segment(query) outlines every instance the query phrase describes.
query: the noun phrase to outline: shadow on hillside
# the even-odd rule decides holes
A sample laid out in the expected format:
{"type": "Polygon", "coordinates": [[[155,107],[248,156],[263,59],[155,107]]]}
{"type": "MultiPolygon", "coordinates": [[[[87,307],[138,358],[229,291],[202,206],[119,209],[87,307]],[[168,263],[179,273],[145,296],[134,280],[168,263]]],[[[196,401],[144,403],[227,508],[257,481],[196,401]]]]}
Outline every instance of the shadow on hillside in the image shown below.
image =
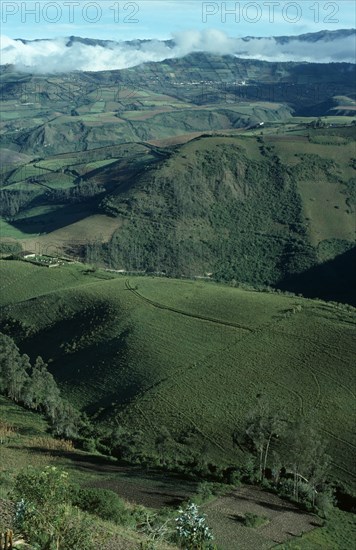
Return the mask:
{"type": "MultiPolygon", "coordinates": [[[[161,500],[165,506],[173,507],[177,507],[181,505],[187,498],[187,495],[174,495],[171,493],[166,492],[162,491],[145,491],[143,492],[152,498],[157,497],[161,500]]],[[[177,487],[174,488],[177,489],[177,487]]]]}
{"type": "Polygon", "coordinates": [[[356,246],[341,255],[320,265],[313,267],[302,273],[295,275],[289,276],[279,282],[276,286],[285,291],[289,291],[303,294],[303,296],[311,298],[317,298],[350,304],[356,307],[356,286],[354,281],[356,272],[356,246]]]}
{"type": "Polygon", "coordinates": [[[245,525],[245,519],[244,515],[234,514],[229,514],[227,517],[231,520],[240,524],[245,525]]]}
{"type": "MultiPolygon", "coordinates": [[[[98,473],[119,473],[126,477],[131,478],[154,479],[161,483],[161,487],[166,489],[170,485],[174,487],[177,480],[189,487],[196,487],[197,483],[188,476],[173,472],[167,472],[154,467],[144,469],[140,466],[133,465],[123,460],[114,460],[102,455],[91,455],[77,450],[71,451],[46,449],[46,447],[39,446],[30,448],[32,452],[49,454],[54,457],[62,458],[73,462],[73,466],[77,469],[89,470],[98,473]]],[[[9,446],[8,448],[17,448],[9,446]]]]}
{"type": "Polygon", "coordinates": [[[179,506],[196,492],[198,482],[173,472],[168,473],[154,468],[144,469],[139,466],[134,466],[122,461],[113,461],[103,456],[85,454],[78,451],[47,450],[47,448],[38,446],[31,449],[33,453],[49,455],[71,461],[71,464],[66,463],[65,467],[68,471],[73,468],[77,472],[84,472],[91,475],[95,474],[95,479],[90,478],[84,485],[88,487],[106,489],[110,489],[129,501],[155,508],[159,508],[168,506],[173,507],[179,506]]]}
{"type": "Polygon", "coordinates": [[[83,454],[79,451],[75,451],[53,450],[38,446],[36,447],[31,447],[31,452],[49,454],[52,456],[72,461],[81,468],[99,472],[101,471],[106,472],[125,471],[129,466],[125,463],[114,462],[113,460],[101,455],[93,455],[83,454]]]}
{"type": "Polygon", "coordinates": [[[238,501],[245,501],[264,508],[278,512],[285,512],[287,508],[297,514],[305,515],[305,510],[300,509],[295,506],[291,503],[287,501],[281,501],[281,504],[272,501],[270,497],[269,498],[269,493],[266,493],[267,497],[262,499],[257,496],[257,499],[252,492],[252,496],[248,496],[246,497],[242,495],[234,495],[234,498],[238,501]]]}
{"type": "Polygon", "coordinates": [[[95,212],[95,204],[92,199],[80,204],[66,205],[58,205],[58,209],[40,214],[12,220],[8,222],[11,225],[22,232],[31,234],[36,233],[49,233],[62,228],[79,221],[87,217],[95,212]]]}

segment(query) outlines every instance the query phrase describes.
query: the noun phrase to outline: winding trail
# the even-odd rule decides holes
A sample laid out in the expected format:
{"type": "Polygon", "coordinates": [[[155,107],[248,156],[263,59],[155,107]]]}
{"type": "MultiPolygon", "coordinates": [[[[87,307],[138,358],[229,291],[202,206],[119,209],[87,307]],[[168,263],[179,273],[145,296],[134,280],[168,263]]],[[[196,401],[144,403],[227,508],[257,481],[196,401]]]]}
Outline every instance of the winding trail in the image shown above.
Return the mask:
{"type": "Polygon", "coordinates": [[[235,328],[244,330],[252,333],[256,331],[250,327],[229,321],[225,321],[218,319],[212,317],[195,314],[182,310],[171,307],[151,300],[142,295],[135,289],[131,287],[129,280],[125,281],[126,289],[133,293],[136,297],[145,302],[156,308],[172,312],[181,315],[196,319],[205,321],[221,325],[235,328]]]}

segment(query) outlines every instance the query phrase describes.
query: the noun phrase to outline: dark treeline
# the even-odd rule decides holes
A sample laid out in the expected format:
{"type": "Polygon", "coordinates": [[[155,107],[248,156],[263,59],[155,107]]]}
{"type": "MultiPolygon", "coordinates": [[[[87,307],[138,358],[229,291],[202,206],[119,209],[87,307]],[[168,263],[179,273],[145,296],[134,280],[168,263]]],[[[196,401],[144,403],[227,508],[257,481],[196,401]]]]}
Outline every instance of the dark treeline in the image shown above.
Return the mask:
{"type": "Polygon", "coordinates": [[[52,189],[48,195],[48,199],[52,202],[58,203],[59,202],[63,202],[67,204],[71,204],[85,201],[105,191],[104,187],[92,181],[84,181],[80,179],[77,185],[70,188],[52,189]]]}
{"type": "Polygon", "coordinates": [[[29,204],[34,197],[33,192],[29,191],[20,190],[16,191],[0,190],[0,215],[7,218],[11,218],[17,214],[25,207],[29,204]]]}
{"type": "Polygon", "coordinates": [[[51,187],[43,183],[43,194],[38,195],[38,186],[35,191],[16,190],[0,189],[0,215],[10,219],[29,206],[31,202],[42,203],[44,199],[46,203],[57,203],[72,204],[86,201],[91,198],[104,192],[104,188],[95,182],[89,181],[83,181],[80,179],[77,185],[69,188],[51,189],[51,187]]]}
{"type": "Polygon", "coordinates": [[[77,437],[81,420],[79,412],[68,402],[62,398],[61,393],[54,378],[47,368],[46,364],[40,356],[32,366],[28,355],[21,353],[12,338],[0,333],[0,392],[16,402],[31,410],[44,413],[50,422],[54,434],[58,436],[71,437],[77,437]]]}

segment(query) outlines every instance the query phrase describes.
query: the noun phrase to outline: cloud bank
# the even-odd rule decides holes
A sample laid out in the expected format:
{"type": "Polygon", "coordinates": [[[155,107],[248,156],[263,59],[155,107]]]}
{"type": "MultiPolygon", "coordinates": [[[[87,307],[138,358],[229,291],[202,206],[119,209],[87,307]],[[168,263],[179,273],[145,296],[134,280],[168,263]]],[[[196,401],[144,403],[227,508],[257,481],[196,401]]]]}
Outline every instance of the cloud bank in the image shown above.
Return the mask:
{"type": "Polygon", "coordinates": [[[218,30],[211,29],[202,31],[186,31],[174,34],[171,43],[157,40],[127,42],[85,43],[85,40],[71,40],[64,38],[24,42],[1,36],[1,64],[13,64],[20,70],[41,73],[59,73],[79,70],[96,71],[122,69],[135,66],[145,62],[157,62],[166,59],[181,57],[194,52],[204,52],[224,55],[229,54],[241,57],[269,61],[285,61],[330,63],[331,62],[344,62],[355,63],[355,34],[348,31],[315,35],[315,40],[310,40],[309,36],[292,37],[283,40],[274,38],[233,38],[218,30]]]}

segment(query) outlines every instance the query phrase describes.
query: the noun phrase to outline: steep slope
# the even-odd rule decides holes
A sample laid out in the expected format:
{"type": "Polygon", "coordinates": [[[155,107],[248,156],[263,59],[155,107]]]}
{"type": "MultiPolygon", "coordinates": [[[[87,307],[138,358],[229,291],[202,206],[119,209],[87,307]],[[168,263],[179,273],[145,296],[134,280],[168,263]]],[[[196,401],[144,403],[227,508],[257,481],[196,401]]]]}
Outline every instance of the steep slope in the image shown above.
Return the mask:
{"type": "Polygon", "coordinates": [[[242,459],[241,450],[233,447],[232,435],[242,424],[248,410],[255,405],[258,395],[266,396],[274,408],[281,408],[288,418],[302,417],[312,420],[328,442],[328,450],[333,456],[333,475],[352,483],[354,476],[352,462],[355,445],[353,438],[353,404],[355,389],[352,365],[354,348],[355,316],[353,308],[332,306],[325,303],[275,294],[253,292],[210,283],[150,278],[111,277],[101,272],[88,273],[76,266],[68,266],[54,270],[9,261],[2,263],[2,272],[11,294],[1,313],[1,329],[15,335],[22,350],[34,357],[41,354],[60,383],[66,396],[84,409],[94,412],[100,408],[124,425],[141,431],[145,444],[152,445],[163,426],[178,440],[183,434],[192,433],[191,448],[204,454],[206,460],[223,464],[242,459]],[[33,296],[33,286],[26,281],[36,280],[39,275],[38,296],[33,296]],[[65,287],[71,277],[75,279],[76,288],[65,287]]]}
{"type": "Polygon", "coordinates": [[[341,274],[336,261],[330,283],[320,286],[317,277],[298,277],[304,272],[315,273],[314,268],[345,253],[354,246],[355,175],[353,126],[314,128],[305,124],[293,124],[288,132],[253,130],[258,135],[248,134],[201,136],[182,145],[162,148],[145,143],[130,143],[38,159],[5,173],[2,190],[3,236],[23,238],[24,247],[56,255],[68,251],[89,261],[117,269],[165,272],[171,275],[203,275],[210,272],[218,279],[277,286],[331,299],[355,303],[350,287],[339,291],[337,279],[341,274]]]}
{"type": "MultiPolygon", "coordinates": [[[[125,223],[101,251],[114,267],[168,272],[172,274],[199,275],[209,272],[222,279],[243,281],[255,284],[273,284],[309,269],[344,252],[353,246],[355,234],[354,221],[354,169],[352,163],[354,141],[343,137],[343,147],[334,148],[340,137],[329,136],[329,144],[322,142],[322,134],[316,131],[309,136],[223,137],[209,137],[196,139],[176,149],[170,157],[153,168],[139,174],[130,187],[124,189],[119,185],[102,203],[105,212],[115,215],[125,223]]],[[[114,179],[115,175],[109,164],[104,179],[114,179]]]]}

